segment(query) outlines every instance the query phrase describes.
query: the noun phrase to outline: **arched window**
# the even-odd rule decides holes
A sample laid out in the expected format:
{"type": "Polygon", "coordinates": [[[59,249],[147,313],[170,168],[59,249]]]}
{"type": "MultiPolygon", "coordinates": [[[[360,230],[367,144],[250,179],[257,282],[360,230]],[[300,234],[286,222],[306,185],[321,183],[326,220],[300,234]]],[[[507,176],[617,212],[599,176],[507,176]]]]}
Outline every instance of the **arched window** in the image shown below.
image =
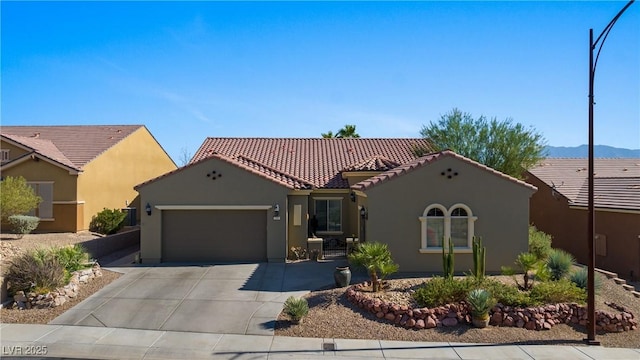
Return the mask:
{"type": "Polygon", "coordinates": [[[445,213],[442,209],[435,207],[428,211],[426,215],[427,237],[427,246],[434,247],[441,247],[445,235],[444,231],[445,227],[444,225],[445,213]]]}
{"type": "Polygon", "coordinates": [[[474,236],[474,223],[477,217],[474,217],[470,208],[464,204],[455,204],[448,209],[439,204],[432,204],[427,207],[420,218],[422,232],[421,251],[428,252],[441,250],[443,245],[448,246],[449,239],[453,243],[454,248],[463,249],[470,249],[473,236],[474,236]]]}
{"type": "Polygon", "coordinates": [[[468,214],[466,210],[460,207],[457,207],[452,210],[450,214],[451,219],[450,222],[450,233],[451,241],[453,241],[454,247],[467,247],[468,245],[469,224],[468,223],[468,214]]]}

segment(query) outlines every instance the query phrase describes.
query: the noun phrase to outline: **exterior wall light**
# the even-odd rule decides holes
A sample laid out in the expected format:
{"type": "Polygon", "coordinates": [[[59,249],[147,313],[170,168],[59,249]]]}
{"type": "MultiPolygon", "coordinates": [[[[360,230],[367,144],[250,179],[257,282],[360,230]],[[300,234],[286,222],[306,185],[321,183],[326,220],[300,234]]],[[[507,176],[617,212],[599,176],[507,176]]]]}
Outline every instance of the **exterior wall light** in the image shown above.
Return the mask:
{"type": "Polygon", "coordinates": [[[360,215],[363,219],[367,219],[368,217],[368,213],[366,209],[364,208],[366,207],[361,207],[360,211],[360,215]]]}
{"type": "Polygon", "coordinates": [[[274,207],[274,217],[279,217],[280,207],[279,209],[279,204],[276,204],[274,207]]]}
{"type": "Polygon", "coordinates": [[[152,209],[149,203],[147,203],[145,208],[146,214],[150,216],[152,213],[152,209]]]}

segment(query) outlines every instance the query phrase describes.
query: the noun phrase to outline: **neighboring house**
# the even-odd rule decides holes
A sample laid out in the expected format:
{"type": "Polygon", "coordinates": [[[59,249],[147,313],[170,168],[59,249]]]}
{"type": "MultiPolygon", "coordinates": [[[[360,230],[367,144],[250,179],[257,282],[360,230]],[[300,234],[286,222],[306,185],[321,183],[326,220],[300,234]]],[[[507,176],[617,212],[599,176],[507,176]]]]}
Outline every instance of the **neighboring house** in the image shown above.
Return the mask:
{"type": "Polygon", "coordinates": [[[33,214],[41,219],[38,231],[73,232],[88,229],[92,217],[104,208],[116,208],[135,207],[140,210],[139,200],[133,186],[141,182],[175,169],[176,165],[144,125],[115,125],[93,126],[0,126],[0,152],[2,156],[1,170],[2,177],[23,176],[43,200],[33,214]]]}
{"type": "Polygon", "coordinates": [[[306,247],[311,234],[341,244],[348,238],[387,243],[403,271],[439,272],[442,268],[442,240],[451,238],[456,248],[456,271],[461,272],[472,268],[470,241],[474,235],[482,235],[487,249],[487,272],[499,272],[501,265],[511,265],[518,254],[527,250],[528,238],[529,198],[536,188],[449,151],[438,152],[419,158],[413,154],[416,147],[430,147],[423,139],[335,139],[207,138],[189,165],[137,186],[142,202],[151,211],[141,219],[141,258],[146,263],[185,261],[207,262],[224,261],[283,261],[292,247],[306,247]]]}
{"type": "MultiPolygon", "coordinates": [[[[603,269],[616,272],[623,277],[636,278],[640,277],[640,159],[604,159],[596,158],[594,164],[595,247],[596,266],[603,269]]],[[[553,236],[552,246],[563,249],[573,254],[579,263],[588,264],[588,159],[547,158],[529,172],[527,181],[540,189],[531,199],[530,221],[539,229],[553,236]]]]}

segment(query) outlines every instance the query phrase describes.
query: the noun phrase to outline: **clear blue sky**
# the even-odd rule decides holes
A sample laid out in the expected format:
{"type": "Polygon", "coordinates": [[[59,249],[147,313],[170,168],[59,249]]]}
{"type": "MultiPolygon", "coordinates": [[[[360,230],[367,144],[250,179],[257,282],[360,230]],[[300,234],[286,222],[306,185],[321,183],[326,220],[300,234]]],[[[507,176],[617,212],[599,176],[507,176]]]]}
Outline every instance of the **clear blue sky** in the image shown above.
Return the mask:
{"type": "MultiPolygon", "coordinates": [[[[205,137],[319,137],[321,132],[335,131],[346,124],[355,124],[362,137],[418,137],[420,128],[456,107],[475,116],[508,118],[539,130],[553,146],[574,146],[587,143],[588,31],[592,27],[597,35],[626,2],[417,2],[395,3],[367,2],[352,3],[188,2],[1,2],[1,123],[9,125],[145,124],[176,162],[183,147],[193,154],[205,137]]],[[[640,149],[640,3],[636,3],[619,19],[604,46],[596,74],[596,144],[640,149]]]]}

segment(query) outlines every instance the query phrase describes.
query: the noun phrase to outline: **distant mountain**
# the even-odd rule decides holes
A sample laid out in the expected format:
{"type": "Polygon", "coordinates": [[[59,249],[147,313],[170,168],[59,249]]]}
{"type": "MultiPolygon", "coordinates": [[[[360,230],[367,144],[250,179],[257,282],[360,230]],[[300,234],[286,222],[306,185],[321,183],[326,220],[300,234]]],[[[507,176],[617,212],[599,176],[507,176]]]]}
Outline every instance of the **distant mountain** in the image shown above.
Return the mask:
{"type": "MultiPolygon", "coordinates": [[[[640,149],[631,149],[619,148],[603,145],[594,145],[594,157],[599,158],[640,158],[640,149]]],[[[557,158],[588,158],[588,145],[581,145],[576,147],[561,147],[547,146],[546,149],[548,153],[548,157],[557,158]]]]}

